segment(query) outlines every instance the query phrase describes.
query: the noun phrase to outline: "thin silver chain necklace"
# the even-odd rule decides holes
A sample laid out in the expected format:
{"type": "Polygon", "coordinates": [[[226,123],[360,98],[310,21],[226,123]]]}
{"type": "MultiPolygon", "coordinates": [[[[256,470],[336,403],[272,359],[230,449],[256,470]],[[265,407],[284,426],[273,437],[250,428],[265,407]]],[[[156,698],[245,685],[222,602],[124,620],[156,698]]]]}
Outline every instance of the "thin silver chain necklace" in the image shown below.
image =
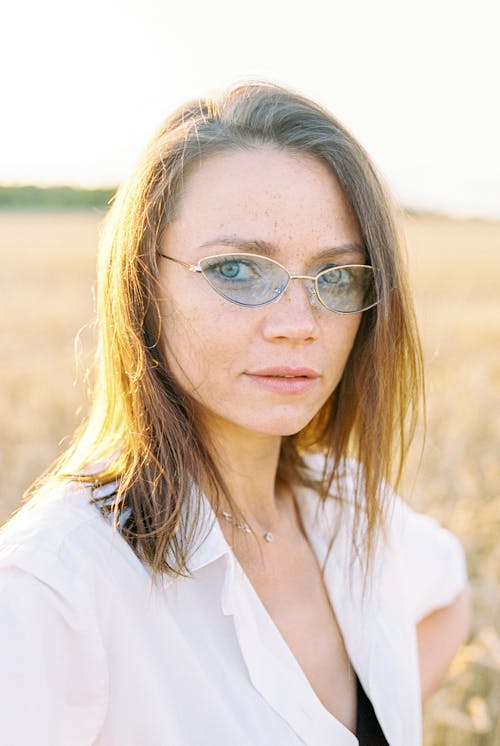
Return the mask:
{"type": "MultiPolygon", "coordinates": [[[[221,511],[222,516],[230,523],[237,528],[242,530],[247,533],[252,533],[250,528],[247,523],[239,522],[235,521],[232,514],[226,511],[221,511]]],[[[264,540],[269,543],[274,540],[274,536],[272,532],[267,531],[262,535],[264,540]]]]}

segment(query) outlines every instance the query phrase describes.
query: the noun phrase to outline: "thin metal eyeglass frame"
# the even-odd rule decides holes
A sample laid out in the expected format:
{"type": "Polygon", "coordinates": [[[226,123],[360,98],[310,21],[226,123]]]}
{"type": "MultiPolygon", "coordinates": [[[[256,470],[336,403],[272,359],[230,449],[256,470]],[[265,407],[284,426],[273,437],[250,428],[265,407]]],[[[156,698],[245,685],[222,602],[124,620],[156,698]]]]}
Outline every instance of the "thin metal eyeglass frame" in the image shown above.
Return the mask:
{"type": "Polygon", "coordinates": [[[381,301],[379,297],[372,303],[358,310],[352,311],[344,311],[333,309],[326,305],[318,291],[318,287],[317,283],[319,278],[332,270],[355,267],[364,267],[372,269],[374,276],[377,271],[372,265],[358,264],[348,264],[336,265],[321,271],[316,276],[298,275],[291,275],[283,265],[274,259],[257,254],[242,252],[237,252],[212,255],[202,258],[199,262],[213,259],[217,259],[227,257],[250,257],[262,260],[263,259],[279,266],[288,276],[287,282],[280,292],[268,300],[262,302],[257,304],[250,304],[237,301],[232,299],[221,293],[213,286],[205,275],[200,263],[194,265],[158,251],[158,255],[179,264],[194,273],[200,273],[212,289],[218,294],[230,302],[249,308],[263,306],[278,300],[284,293],[288,287],[290,280],[298,279],[312,281],[314,284],[314,292],[322,306],[331,312],[346,315],[363,312],[377,305],[381,301]]]}

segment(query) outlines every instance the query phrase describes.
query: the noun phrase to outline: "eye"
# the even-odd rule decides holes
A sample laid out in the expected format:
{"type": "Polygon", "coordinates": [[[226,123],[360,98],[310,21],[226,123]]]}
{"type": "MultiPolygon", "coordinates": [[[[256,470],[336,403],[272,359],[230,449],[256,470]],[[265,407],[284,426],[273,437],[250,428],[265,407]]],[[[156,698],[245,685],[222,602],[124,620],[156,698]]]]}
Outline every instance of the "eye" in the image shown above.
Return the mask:
{"type": "Polygon", "coordinates": [[[218,265],[218,270],[221,275],[226,278],[231,279],[238,277],[238,275],[243,274],[242,263],[241,261],[232,260],[230,261],[226,261],[218,265]]]}
{"type": "Polygon", "coordinates": [[[349,284],[353,280],[350,268],[346,267],[334,267],[326,268],[323,273],[319,279],[322,284],[331,285],[336,285],[336,286],[349,284]],[[325,271],[327,268],[331,271],[325,271]]]}
{"type": "Polygon", "coordinates": [[[247,281],[259,278],[261,275],[255,262],[234,257],[220,260],[210,268],[216,272],[220,279],[225,280],[247,281]]]}

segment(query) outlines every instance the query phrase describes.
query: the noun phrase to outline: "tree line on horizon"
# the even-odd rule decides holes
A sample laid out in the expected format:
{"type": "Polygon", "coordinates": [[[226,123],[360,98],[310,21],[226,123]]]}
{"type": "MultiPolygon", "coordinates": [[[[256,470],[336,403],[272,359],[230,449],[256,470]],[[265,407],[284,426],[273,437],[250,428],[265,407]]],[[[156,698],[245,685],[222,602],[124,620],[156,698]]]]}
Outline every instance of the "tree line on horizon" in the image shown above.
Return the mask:
{"type": "Polygon", "coordinates": [[[73,209],[83,209],[94,208],[107,209],[117,188],[81,188],[69,186],[59,186],[43,187],[32,185],[23,185],[21,186],[0,186],[0,208],[8,208],[73,209]]]}

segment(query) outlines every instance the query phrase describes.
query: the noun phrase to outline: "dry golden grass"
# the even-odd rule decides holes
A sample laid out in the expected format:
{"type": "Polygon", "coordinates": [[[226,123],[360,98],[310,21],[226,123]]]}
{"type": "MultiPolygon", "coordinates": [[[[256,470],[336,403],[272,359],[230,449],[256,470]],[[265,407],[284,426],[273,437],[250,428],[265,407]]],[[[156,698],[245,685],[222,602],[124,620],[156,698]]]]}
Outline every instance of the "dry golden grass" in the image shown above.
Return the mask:
{"type": "MultiPolygon", "coordinates": [[[[413,505],[432,514],[457,533],[466,547],[475,603],[473,634],[451,667],[449,678],[425,707],[426,746],[493,746],[500,743],[500,637],[499,633],[500,503],[499,416],[500,348],[500,223],[481,221],[454,221],[439,217],[421,216],[404,219],[426,364],[428,408],[428,434],[422,465],[415,481],[418,448],[412,451],[404,493],[413,505]]],[[[4,363],[0,375],[3,398],[0,419],[2,490],[0,497],[0,523],[19,503],[21,493],[59,451],[58,443],[69,435],[81,416],[77,411],[85,401],[82,373],[75,380],[74,335],[93,319],[94,268],[100,213],[0,213],[1,298],[0,337],[4,363]]],[[[93,332],[87,328],[82,335],[82,349],[90,350],[93,332]]]]}
{"type": "Polygon", "coordinates": [[[92,319],[93,309],[92,290],[94,283],[97,236],[99,216],[98,212],[80,213],[50,213],[0,212],[0,291],[2,303],[0,318],[0,340],[4,363],[0,370],[2,404],[0,417],[1,467],[4,478],[0,495],[0,510],[2,519],[17,505],[21,493],[26,487],[59,451],[58,443],[71,433],[78,421],[77,408],[84,401],[81,376],[75,384],[74,338],[77,331],[92,319]]]}
{"type": "Polygon", "coordinates": [[[499,589],[500,571],[500,417],[499,413],[500,375],[500,223],[480,221],[452,221],[432,217],[408,218],[405,225],[426,363],[428,418],[427,437],[422,466],[410,500],[420,508],[436,516],[459,535],[466,549],[474,599],[474,624],[471,639],[456,658],[446,684],[426,703],[426,746],[493,746],[500,743],[500,596],[499,589]]]}

